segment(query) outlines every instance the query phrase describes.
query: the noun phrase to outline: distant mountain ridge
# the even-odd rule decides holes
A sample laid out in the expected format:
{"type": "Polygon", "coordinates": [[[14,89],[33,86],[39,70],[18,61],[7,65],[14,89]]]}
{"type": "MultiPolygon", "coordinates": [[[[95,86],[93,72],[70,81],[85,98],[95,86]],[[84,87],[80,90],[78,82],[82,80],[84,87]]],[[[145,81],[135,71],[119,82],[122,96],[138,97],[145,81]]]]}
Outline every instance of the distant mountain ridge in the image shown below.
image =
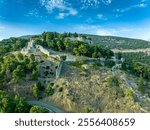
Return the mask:
{"type": "Polygon", "coordinates": [[[150,42],[148,41],[143,40],[139,39],[135,39],[122,37],[110,36],[104,36],[92,35],[86,34],[86,36],[90,37],[92,39],[93,43],[95,43],[100,44],[100,45],[109,47],[111,49],[139,49],[150,48],[150,42]]]}

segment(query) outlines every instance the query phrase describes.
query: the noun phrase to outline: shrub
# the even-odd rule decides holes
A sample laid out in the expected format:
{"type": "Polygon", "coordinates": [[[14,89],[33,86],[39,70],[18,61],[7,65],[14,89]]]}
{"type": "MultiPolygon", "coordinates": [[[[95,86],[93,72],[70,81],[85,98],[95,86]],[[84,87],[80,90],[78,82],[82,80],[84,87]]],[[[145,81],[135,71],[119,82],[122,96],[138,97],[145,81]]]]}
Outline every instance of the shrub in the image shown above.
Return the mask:
{"type": "Polygon", "coordinates": [[[128,89],[125,89],[124,93],[127,97],[132,98],[133,98],[133,92],[130,88],[126,88],[128,89]]]}
{"type": "Polygon", "coordinates": [[[51,85],[48,85],[46,89],[46,90],[47,95],[51,95],[50,96],[54,94],[54,91],[51,85]]]}
{"type": "Polygon", "coordinates": [[[60,87],[58,91],[61,92],[63,91],[63,87],[60,87]]]}
{"type": "Polygon", "coordinates": [[[31,106],[30,113],[46,113],[50,112],[46,109],[38,106],[33,106],[32,108],[31,106]]]}
{"type": "Polygon", "coordinates": [[[33,87],[33,89],[32,89],[34,97],[39,98],[39,90],[37,85],[36,83],[33,87]]]}
{"type": "Polygon", "coordinates": [[[143,94],[145,91],[144,82],[142,76],[140,76],[138,87],[138,90],[142,92],[143,94]]]}
{"type": "Polygon", "coordinates": [[[33,69],[31,76],[32,81],[33,80],[37,80],[38,76],[38,71],[34,70],[33,69]]]}
{"type": "Polygon", "coordinates": [[[116,76],[111,76],[113,77],[109,77],[108,81],[107,79],[108,85],[110,88],[111,86],[114,87],[119,87],[119,82],[116,76]]]}

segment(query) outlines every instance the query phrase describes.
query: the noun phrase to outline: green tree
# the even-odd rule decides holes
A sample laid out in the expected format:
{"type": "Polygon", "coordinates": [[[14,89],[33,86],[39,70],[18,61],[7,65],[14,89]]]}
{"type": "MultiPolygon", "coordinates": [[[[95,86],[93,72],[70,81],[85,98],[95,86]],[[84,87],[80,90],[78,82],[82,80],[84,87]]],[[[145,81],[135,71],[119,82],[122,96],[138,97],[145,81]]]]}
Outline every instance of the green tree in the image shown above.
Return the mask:
{"type": "Polygon", "coordinates": [[[64,45],[67,51],[69,48],[71,48],[71,43],[69,39],[67,37],[64,42],[64,45]]]}
{"type": "Polygon", "coordinates": [[[50,112],[46,109],[38,106],[33,106],[32,108],[31,106],[30,113],[46,113],[50,112]]]}
{"type": "Polygon", "coordinates": [[[39,96],[40,93],[39,92],[38,86],[36,84],[32,87],[34,88],[32,89],[34,97],[39,98],[40,94],[39,96]]]}
{"type": "Polygon", "coordinates": [[[22,61],[24,57],[22,53],[18,53],[18,55],[17,56],[20,61],[22,61]]]}
{"type": "Polygon", "coordinates": [[[73,38],[74,36],[75,38],[79,36],[78,35],[76,32],[73,34],[73,38]]]}
{"type": "Polygon", "coordinates": [[[88,50],[86,45],[82,44],[78,47],[79,55],[85,55],[86,54],[88,50]]]}
{"type": "Polygon", "coordinates": [[[15,70],[17,65],[19,64],[18,60],[16,58],[13,54],[8,55],[5,59],[4,57],[3,65],[3,68],[6,72],[6,70],[10,70],[11,72],[15,70]]]}
{"type": "Polygon", "coordinates": [[[32,61],[35,61],[35,55],[33,54],[31,54],[30,57],[32,61]]]}
{"type": "Polygon", "coordinates": [[[144,81],[142,76],[140,76],[138,87],[138,90],[142,92],[143,94],[145,91],[144,81]]]}
{"type": "Polygon", "coordinates": [[[32,81],[33,80],[37,80],[38,76],[38,71],[37,70],[33,70],[31,76],[32,81]]]}
{"type": "Polygon", "coordinates": [[[114,54],[110,49],[106,49],[106,56],[109,60],[113,55],[114,57],[114,54]]]}
{"type": "Polygon", "coordinates": [[[59,51],[61,51],[65,49],[64,43],[60,40],[58,41],[56,42],[58,43],[56,43],[59,51]]]}
{"type": "Polygon", "coordinates": [[[112,76],[108,78],[107,82],[109,87],[119,87],[119,82],[117,77],[116,76],[112,76]]]}
{"type": "Polygon", "coordinates": [[[5,71],[1,70],[3,71],[0,71],[0,89],[2,89],[4,81],[5,81],[5,71]]]}
{"type": "Polygon", "coordinates": [[[26,74],[25,75],[25,71],[23,67],[24,66],[18,65],[16,69],[14,70],[12,74],[13,80],[17,83],[19,82],[19,78],[20,80],[23,76],[24,78],[26,74]]]}
{"type": "Polygon", "coordinates": [[[14,105],[12,100],[11,99],[5,91],[0,90],[0,113],[8,113],[13,112],[14,105]]]}
{"type": "Polygon", "coordinates": [[[43,41],[41,39],[37,38],[34,40],[34,43],[39,45],[43,45],[43,41]]]}
{"type": "Polygon", "coordinates": [[[127,88],[127,90],[126,88],[124,92],[126,96],[132,99],[133,97],[133,91],[129,88],[127,88]]]}
{"type": "Polygon", "coordinates": [[[29,111],[30,106],[29,105],[26,101],[25,98],[20,98],[17,96],[16,95],[14,99],[15,107],[14,112],[19,113],[28,113],[29,111]]]}
{"type": "Polygon", "coordinates": [[[46,89],[46,90],[47,95],[51,95],[50,96],[54,94],[54,91],[51,85],[48,85],[46,89]]]}
{"type": "Polygon", "coordinates": [[[24,62],[26,65],[30,63],[30,59],[26,56],[24,58],[24,62]]]}
{"type": "Polygon", "coordinates": [[[72,52],[73,54],[74,55],[79,56],[80,54],[78,50],[78,48],[74,48],[72,52]]]}
{"type": "Polygon", "coordinates": [[[117,53],[117,58],[120,60],[122,57],[122,53],[118,52],[120,53],[117,53]]]}

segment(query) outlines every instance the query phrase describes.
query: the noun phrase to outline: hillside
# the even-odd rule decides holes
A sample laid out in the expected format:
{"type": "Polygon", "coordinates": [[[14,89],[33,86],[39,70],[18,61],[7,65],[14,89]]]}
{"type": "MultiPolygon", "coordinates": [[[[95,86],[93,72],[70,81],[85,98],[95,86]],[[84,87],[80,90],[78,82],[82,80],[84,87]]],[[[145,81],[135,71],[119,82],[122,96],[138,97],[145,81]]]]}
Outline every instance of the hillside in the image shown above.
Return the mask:
{"type": "MultiPolygon", "coordinates": [[[[74,67],[70,66],[66,66],[64,72],[64,73],[55,83],[53,87],[55,91],[55,93],[51,96],[42,99],[42,101],[49,103],[49,102],[53,102],[62,108],[69,112],[132,112],[130,113],[139,112],[145,112],[150,111],[144,103],[139,101],[139,99],[136,100],[137,97],[131,94],[128,94],[127,91],[132,91],[128,88],[132,87],[127,85],[131,82],[125,80],[125,78],[129,75],[126,75],[120,71],[116,71],[114,76],[110,69],[101,67],[92,68],[88,71],[83,71],[74,67]],[[118,87],[114,85],[115,86],[110,86],[115,83],[113,81],[109,81],[112,77],[116,77],[119,82],[118,87]],[[60,88],[62,88],[61,90],[60,92],[60,88]]],[[[132,83],[137,84],[136,80],[132,83]]],[[[150,102],[149,101],[148,104],[148,108],[150,104],[150,102]]]]}
{"type": "Polygon", "coordinates": [[[121,37],[110,36],[106,36],[90,35],[85,35],[91,38],[94,44],[95,43],[96,43],[107,47],[111,49],[139,49],[150,48],[150,42],[138,39],[125,38],[121,37]]]}
{"type": "MultiPolygon", "coordinates": [[[[150,48],[150,42],[148,41],[143,40],[139,39],[135,39],[122,37],[112,36],[103,36],[97,35],[83,34],[79,34],[85,36],[86,36],[92,40],[92,43],[101,45],[107,47],[111,49],[118,49],[122,50],[131,49],[141,49],[150,48]]],[[[22,36],[18,38],[24,39],[28,39],[29,40],[30,38],[38,36],[39,35],[25,35],[27,36],[22,36]]]]}
{"type": "MultiPolygon", "coordinates": [[[[148,57],[144,57],[144,61],[140,60],[144,53],[136,54],[130,54],[126,55],[121,53],[116,54],[107,47],[94,44],[89,37],[75,33],[74,34],[68,33],[44,32],[43,34],[34,36],[28,40],[30,36],[24,37],[28,39],[20,38],[12,38],[1,41],[0,48],[0,99],[1,97],[0,104],[3,104],[0,108],[0,112],[47,112],[47,111],[37,107],[36,104],[46,104],[47,108],[57,108],[51,105],[53,104],[64,111],[69,112],[150,112],[150,70],[148,57]],[[1,102],[6,98],[9,102],[1,102]],[[29,106],[28,102],[32,103],[29,106]],[[18,106],[19,110],[16,107],[18,106]]],[[[49,112],[56,112],[58,111],[48,109],[49,112]]]]}

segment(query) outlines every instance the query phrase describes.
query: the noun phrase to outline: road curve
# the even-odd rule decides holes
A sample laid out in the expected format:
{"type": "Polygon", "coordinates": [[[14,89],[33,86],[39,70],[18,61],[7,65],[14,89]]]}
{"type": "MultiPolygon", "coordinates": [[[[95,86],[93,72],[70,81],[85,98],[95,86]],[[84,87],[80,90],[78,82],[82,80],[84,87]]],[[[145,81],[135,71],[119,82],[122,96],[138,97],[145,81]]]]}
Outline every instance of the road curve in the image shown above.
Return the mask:
{"type": "Polygon", "coordinates": [[[45,102],[37,101],[28,101],[26,102],[30,105],[34,105],[39,106],[43,108],[47,108],[45,109],[49,110],[50,113],[65,113],[65,111],[57,107],[52,104],[48,103],[50,104],[43,103],[45,102]]]}

